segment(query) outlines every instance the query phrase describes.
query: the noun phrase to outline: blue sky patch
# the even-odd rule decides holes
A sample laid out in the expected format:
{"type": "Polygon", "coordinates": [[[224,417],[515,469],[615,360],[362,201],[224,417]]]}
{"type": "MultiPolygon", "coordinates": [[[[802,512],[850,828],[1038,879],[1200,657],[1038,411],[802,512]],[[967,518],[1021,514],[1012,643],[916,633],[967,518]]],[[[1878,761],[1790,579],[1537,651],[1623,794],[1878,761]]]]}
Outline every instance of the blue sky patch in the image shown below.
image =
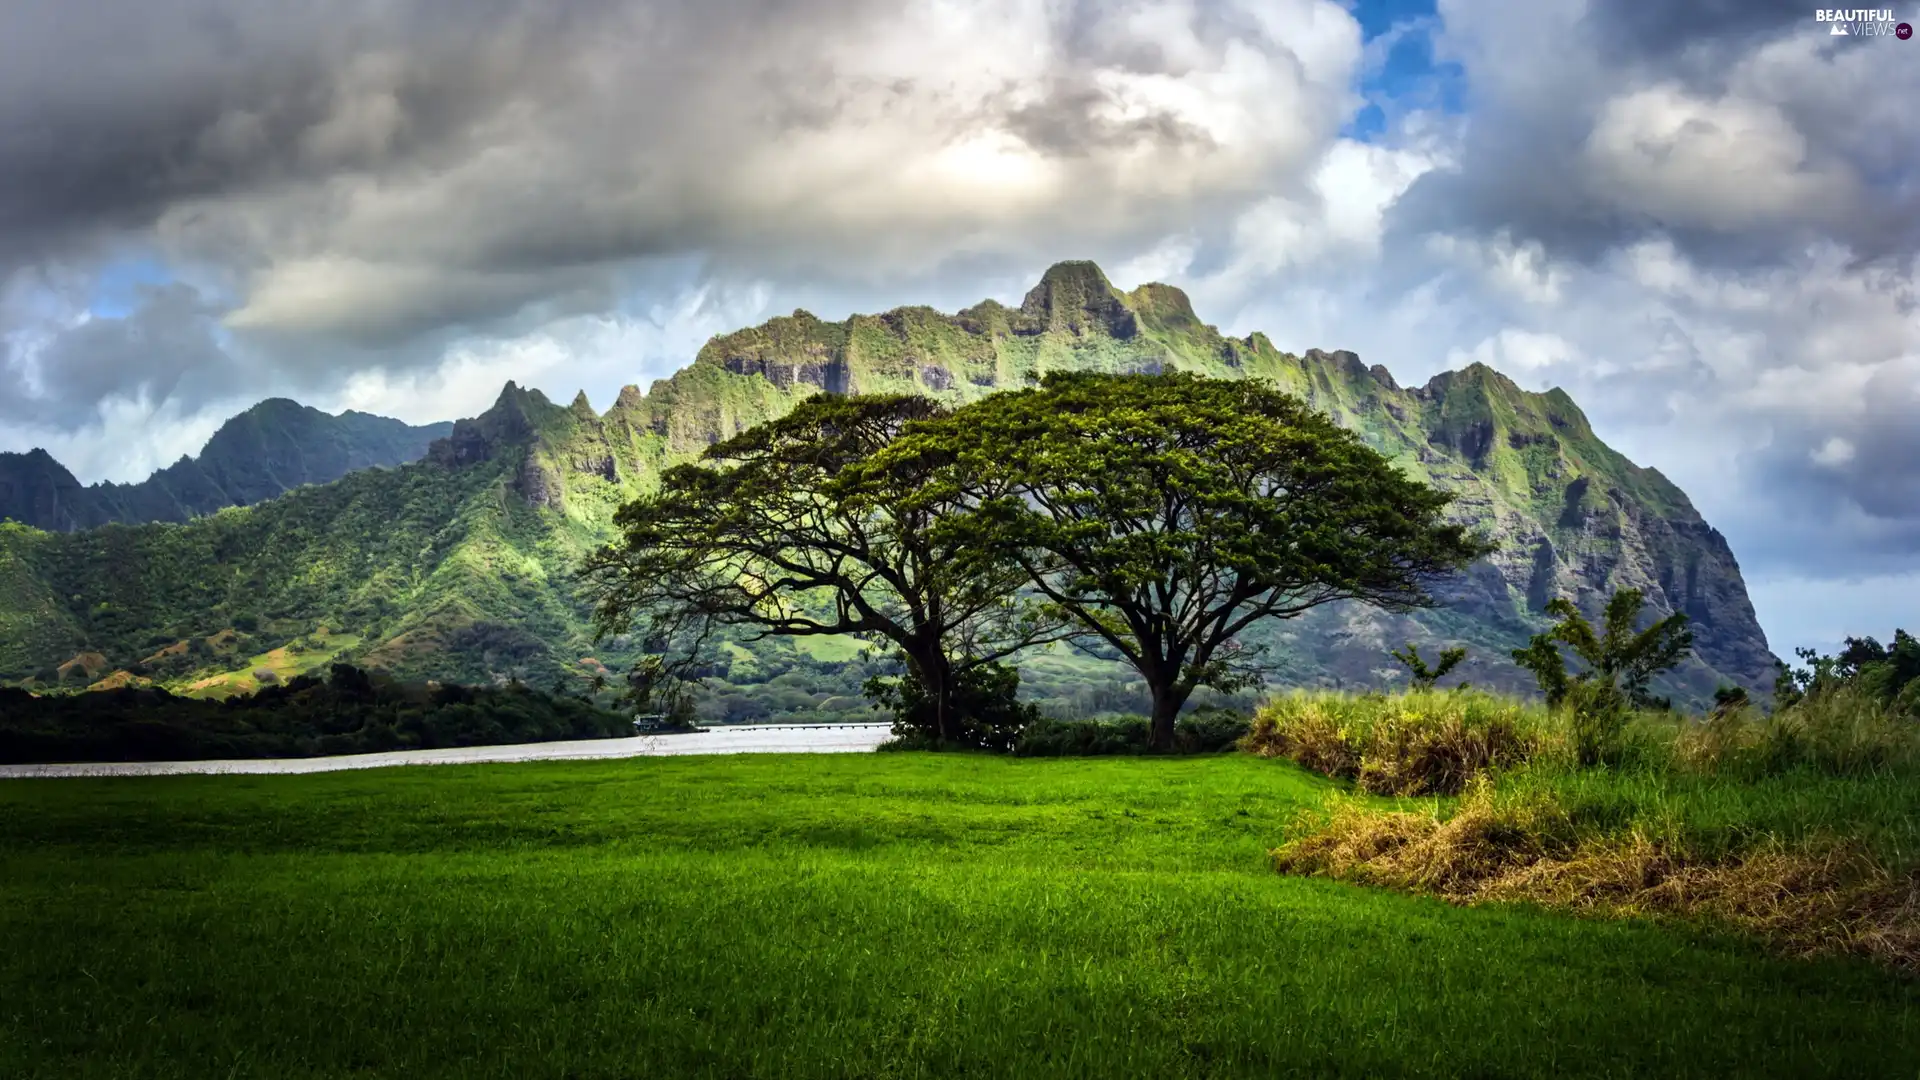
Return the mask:
{"type": "Polygon", "coordinates": [[[1415,110],[1436,110],[1455,115],[1465,110],[1465,74],[1459,64],[1435,62],[1431,37],[1440,25],[1433,0],[1366,0],[1350,9],[1361,27],[1370,52],[1385,49],[1385,57],[1370,65],[1358,87],[1366,101],[1341,132],[1346,137],[1367,141],[1382,134],[1396,117],[1415,110]]]}
{"type": "Polygon", "coordinates": [[[137,256],[111,261],[102,268],[91,292],[88,306],[92,315],[101,318],[123,318],[139,306],[144,289],[166,284],[174,280],[173,275],[163,263],[149,256],[137,256]]]}

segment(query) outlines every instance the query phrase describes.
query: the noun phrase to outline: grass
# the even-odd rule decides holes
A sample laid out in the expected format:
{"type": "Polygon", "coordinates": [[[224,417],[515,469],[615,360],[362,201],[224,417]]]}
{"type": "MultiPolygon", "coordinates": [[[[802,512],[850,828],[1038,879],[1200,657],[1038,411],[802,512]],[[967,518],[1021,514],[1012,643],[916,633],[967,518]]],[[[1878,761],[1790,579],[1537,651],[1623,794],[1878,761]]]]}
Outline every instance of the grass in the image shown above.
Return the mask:
{"type": "Polygon", "coordinates": [[[1861,960],[1784,961],[1741,939],[1681,927],[1580,919],[1520,906],[1455,907],[1431,899],[1271,873],[1266,850],[1336,786],[1290,764],[1234,755],[1179,759],[1016,760],[964,754],[675,758],[305,775],[0,783],[0,1075],[11,1077],[1274,1076],[1913,1076],[1920,1067],[1920,988],[1861,960]]]}
{"type": "Polygon", "coordinates": [[[271,670],[282,683],[332,660],[358,645],[362,639],[358,635],[330,633],[323,627],[306,638],[256,655],[246,660],[237,670],[198,678],[185,683],[177,689],[183,696],[221,698],[253,693],[261,688],[254,674],[260,670],[271,670]]]}
{"type": "Polygon", "coordinates": [[[1571,712],[1473,694],[1291,695],[1263,705],[1243,746],[1266,756],[1284,757],[1377,794],[1441,797],[1395,805],[1359,797],[1336,798],[1303,814],[1303,827],[1272,853],[1278,870],[1423,892],[1463,903],[1525,901],[1615,915],[1655,915],[1739,926],[1791,954],[1852,951],[1920,975],[1920,727],[1859,691],[1841,690],[1813,697],[1768,717],[1742,707],[1691,719],[1658,712],[1626,716],[1599,761],[1584,761],[1571,712]]]}

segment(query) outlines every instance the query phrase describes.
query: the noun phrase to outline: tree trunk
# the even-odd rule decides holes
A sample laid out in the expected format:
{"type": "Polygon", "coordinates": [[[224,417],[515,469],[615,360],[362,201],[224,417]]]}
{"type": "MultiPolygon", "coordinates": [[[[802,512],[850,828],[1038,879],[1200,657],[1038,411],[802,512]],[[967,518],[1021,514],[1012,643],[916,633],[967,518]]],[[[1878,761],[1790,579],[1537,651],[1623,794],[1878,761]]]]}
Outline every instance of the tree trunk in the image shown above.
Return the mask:
{"type": "Polygon", "coordinates": [[[933,713],[935,735],[942,742],[949,742],[958,738],[957,721],[953,707],[953,682],[951,665],[941,648],[935,647],[909,651],[908,658],[914,672],[928,696],[933,713]]]}
{"type": "Polygon", "coordinates": [[[1151,685],[1152,707],[1149,748],[1155,751],[1167,751],[1173,749],[1175,724],[1181,709],[1191,692],[1190,688],[1184,689],[1171,685],[1151,685]]]}

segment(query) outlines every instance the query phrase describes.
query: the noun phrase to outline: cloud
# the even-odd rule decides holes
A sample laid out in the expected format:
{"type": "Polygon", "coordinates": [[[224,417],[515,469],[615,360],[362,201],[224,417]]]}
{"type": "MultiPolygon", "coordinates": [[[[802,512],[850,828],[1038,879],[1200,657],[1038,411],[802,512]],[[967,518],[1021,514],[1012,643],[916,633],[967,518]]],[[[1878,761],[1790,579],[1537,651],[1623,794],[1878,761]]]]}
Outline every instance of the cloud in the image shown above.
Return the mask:
{"type": "Polygon", "coordinates": [[[60,19],[31,20],[1,59],[29,60],[10,80],[19,125],[63,134],[0,144],[0,170],[22,180],[0,204],[0,229],[52,251],[112,227],[154,228],[174,260],[220,268],[236,299],[231,328],[390,346],[455,325],[484,329],[544,301],[593,289],[629,261],[699,253],[750,258],[772,275],[830,266],[849,278],[926,272],[956,250],[1027,260],[1062,245],[1118,247],[1222,202],[1247,201],[1306,167],[1348,110],[1361,41],[1353,18],[1331,2],[1062,4],[759,0],[484,5],[484,12],[433,0],[368,0],[320,17],[221,0],[163,0],[133,13],[103,0],[74,0],[60,19]],[[145,35],[152,46],[103,80],[68,64],[145,35]]]}
{"type": "Polygon", "coordinates": [[[1467,67],[1473,112],[1456,167],[1426,175],[1395,212],[1395,225],[1406,234],[1508,231],[1520,241],[1538,241],[1558,256],[1593,261],[1634,240],[1667,238],[1689,256],[1719,266],[1744,266],[1784,259],[1820,240],[1836,240],[1864,259],[1910,252],[1920,237],[1920,171],[1911,148],[1920,144],[1920,118],[1902,104],[1920,90],[1920,73],[1886,40],[1831,41],[1806,12],[1768,3],[1736,14],[1719,3],[1674,4],[1657,10],[1636,0],[1589,4],[1557,0],[1522,6],[1487,0],[1444,0],[1436,53],[1467,67]]]}
{"type": "Polygon", "coordinates": [[[234,360],[217,340],[217,310],[187,284],[172,283],[146,289],[145,301],[133,312],[121,318],[75,317],[64,327],[16,342],[0,375],[0,419],[73,427],[96,417],[103,401],[160,402],[179,394],[200,400],[224,392],[235,371],[234,360]]]}

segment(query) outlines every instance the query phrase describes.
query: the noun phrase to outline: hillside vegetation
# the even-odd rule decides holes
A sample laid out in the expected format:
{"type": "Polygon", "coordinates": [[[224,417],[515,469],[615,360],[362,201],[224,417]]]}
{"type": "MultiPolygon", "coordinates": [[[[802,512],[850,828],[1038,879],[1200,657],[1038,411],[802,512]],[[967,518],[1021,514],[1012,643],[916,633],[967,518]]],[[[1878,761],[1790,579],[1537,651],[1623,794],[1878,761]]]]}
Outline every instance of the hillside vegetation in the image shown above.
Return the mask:
{"type": "MultiPolygon", "coordinates": [[[[1661,685],[1680,703],[1702,704],[1725,683],[1766,694],[1775,669],[1727,545],[1668,480],[1606,448],[1564,392],[1531,393],[1477,364],[1409,390],[1349,353],[1281,354],[1263,334],[1229,339],[1201,322],[1179,290],[1159,284],[1119,293],[1091,263],[1056,265],[1016,309],[990,301],[949,316],[918,307],[828,323],[801,312],[710,341],[690,366],[644,393],[631,386],[602,414],[581,396],[565,407],[510,383],[487,414],[460,422],[417,463],[364,472],[179,525],[113,526],[65,535],[0,525],[0,678],[41,688],[156,684],[194,695],[241,692],[257,658],[302,642],[311,663],[350,662],[414,679],[586,688],[597,675],[617,682],[643,644],[624,637],[596,644],[575,573],[583,557],[613,536],[613,512],[706,446],[785,413],[814,392],[912,392],[961,403],[1052,371],[1187,371],[1220,378],[1263,377],[1322,409],[1409,475],[1457,494],[1452,512],[1499,542],[1498,552],[1440,587],[1441,608],[1402,616],[1342,603],[1252,636],[1270,647],[1272,685],[1389,688],[1405,677],[1385,656],[1402,643],[1470,649],[1462,674],[1482,686],[1525,691],[1532,681],[1506,657],[1546,622],[1537,610],[1548,597],[1568,596],[1589,611],[1620,587],[1643,589],[1656,612],[1686,612],[1699,636],[1694,658],[1661,685]]],[[[855,660],[859,643],[826,641],[730,649],[709,667],[703,719],[825,719],[859,706],[859,686],[888,662],[855,660]]],[[[1142,709],[1143,690],[1115,666],[1056,649],[1021,659],[1028,694],[1068,716],[1142,709]]]]}

